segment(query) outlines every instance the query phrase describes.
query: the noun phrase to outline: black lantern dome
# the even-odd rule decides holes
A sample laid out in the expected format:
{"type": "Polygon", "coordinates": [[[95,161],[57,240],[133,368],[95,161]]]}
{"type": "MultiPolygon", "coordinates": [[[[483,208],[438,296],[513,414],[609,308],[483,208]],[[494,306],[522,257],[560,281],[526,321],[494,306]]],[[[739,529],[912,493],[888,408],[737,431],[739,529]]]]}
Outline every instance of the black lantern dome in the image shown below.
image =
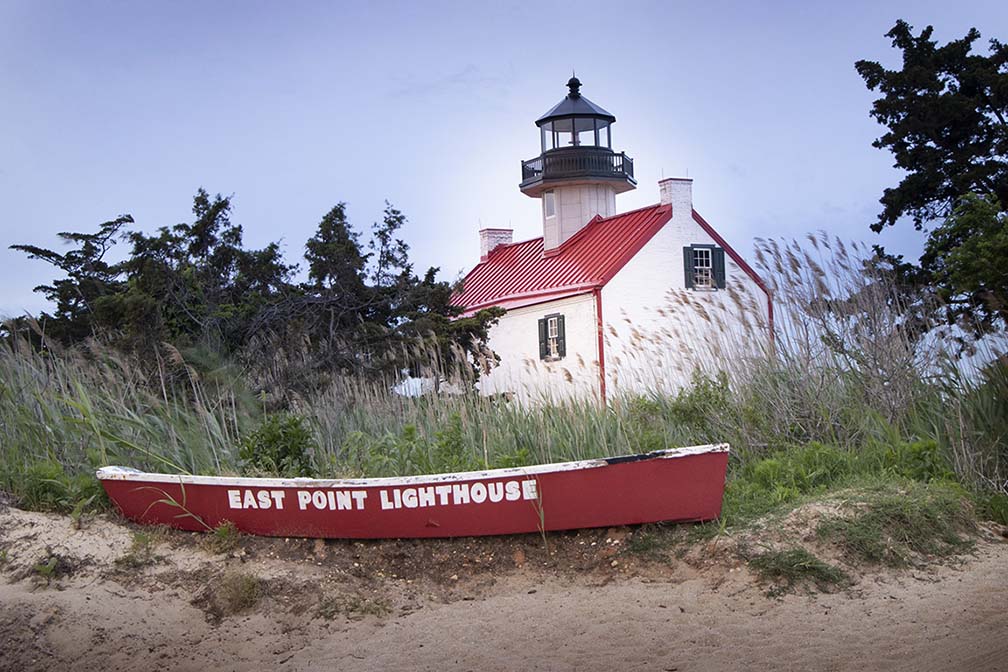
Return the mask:
{"type": "Polygon", "coordinates": [[[574,76],[568,81],[569,95],[534,122],[540,128],[541,156],[522,163],[521,191],[535,198],[552,183],[564,182],[611,181],[617,193],[635,188],[632,159],[622,153],[613,153],[611,128],[616,117],[580,94],[581,82],[574,76]]]}
{"type": "Polygon", "coordinates": [[[537,120],[536,124],[541,130],[543,152],[573,146],[594,146],[611,148],[610,125],[616,120],[613,115],[580,94],[581,83],[576,77],[572,77],[567,84],[571,92],[562,100],[537,120]]]}

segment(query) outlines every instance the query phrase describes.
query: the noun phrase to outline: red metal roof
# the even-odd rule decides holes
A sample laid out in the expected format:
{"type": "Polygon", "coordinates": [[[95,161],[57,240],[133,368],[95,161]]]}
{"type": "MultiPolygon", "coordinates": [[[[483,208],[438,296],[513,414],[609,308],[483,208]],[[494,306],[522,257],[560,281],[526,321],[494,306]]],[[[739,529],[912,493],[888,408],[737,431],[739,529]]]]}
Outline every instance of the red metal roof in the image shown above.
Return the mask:
{"type": "Polygon", "coordinates": [[[550,254],[544,254],[542,237],[497,247],[463,279],[463,290],[452,298],[453,303],[466,309],[465,315],[470,315],[480,309],[495,306],[511,309],[589,292],[606,284],[671,218],[671,206],[660,204],[606,218],[597,217],[550,254]]]}

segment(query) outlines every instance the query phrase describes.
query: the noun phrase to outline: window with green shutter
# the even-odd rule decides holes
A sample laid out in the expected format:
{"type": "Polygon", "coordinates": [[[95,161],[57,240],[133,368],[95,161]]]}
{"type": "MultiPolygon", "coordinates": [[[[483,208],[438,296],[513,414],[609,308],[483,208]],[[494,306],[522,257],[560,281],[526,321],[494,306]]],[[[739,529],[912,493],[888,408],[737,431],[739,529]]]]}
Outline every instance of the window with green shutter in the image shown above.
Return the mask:
{"type": "Polygon", "coordinates": [[[550,361],[561,359],[566,356],[565,329],[564,318],[563,314],[550,314],[538,320],[539,343],[539,353],[540,359],[550,361]]]}
{"type": "Polygon", "coordinates": [[[724,250],[714,245],[696,244],[683,248],[685,281],[685,288],[690,289],[724,289],[726,284],[724,250]]]}

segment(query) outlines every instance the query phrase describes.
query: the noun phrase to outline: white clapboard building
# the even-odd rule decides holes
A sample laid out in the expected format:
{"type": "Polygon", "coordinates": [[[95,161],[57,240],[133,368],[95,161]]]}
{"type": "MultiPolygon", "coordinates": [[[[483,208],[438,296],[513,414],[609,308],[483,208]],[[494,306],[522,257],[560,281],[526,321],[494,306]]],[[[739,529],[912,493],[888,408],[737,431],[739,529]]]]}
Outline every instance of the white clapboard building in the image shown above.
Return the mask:
{"type": "Polygon", "coordinates": [[[508,311],[490,331],[489,347],[499,356],[499,364],[479,381],[482,393],[514,395],[522,399],[607,398],[656,390],[673,392],[689,380],[693,370],[721,352],[710,344],[748,339],[767,343],[772,336],[772,299],[762,279],[693,207],[691,178],[670,178],[659,181],[660,203],[633,211],[617,213],[616,195],[636,188],[632,159],[611,149],[614,116],[580,94],[580,81],[571,78],[567,97],[535,122],[541,133],[541,156],[522,162],[521,192],[541,201],[543,236],[513,243],[511,229],[480,230],[481,260],[465,277],[453,301],[469,314],[496,305],[508,311]]]}

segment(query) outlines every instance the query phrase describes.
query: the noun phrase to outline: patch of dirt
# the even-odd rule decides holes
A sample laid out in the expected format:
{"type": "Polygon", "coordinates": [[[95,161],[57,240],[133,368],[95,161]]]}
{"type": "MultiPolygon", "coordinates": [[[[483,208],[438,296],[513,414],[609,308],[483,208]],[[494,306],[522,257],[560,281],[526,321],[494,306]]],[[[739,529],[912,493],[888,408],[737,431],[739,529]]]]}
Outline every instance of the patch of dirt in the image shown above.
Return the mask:
{"type": "MultiPolygon", "coordinates": [[[[974,553],[958,564],[921,570],[867,570],[852,591],[768,599],[736,551],[738,539],[724,536],[690,546],[646,546],[648,528],[619,528],[524,536],[411,541],[345,541],[241,537],[235,550],[218,556],[205,550],[204,535],[174,531],[154,533],[110,517],[91,517],[76,530],[68,517],[26,512],[9,507],[0,510],[0,670],[293,670],[556,669],[691,670],[714,669],[952,669],[995,670],[1008,655],[1008,615],[1002,607],[1008,598],[1008,545],[996,530],[983,528],[974,553]],[[46,587],[30,577],[42,557],[58,557],[71,572],[52,576],[46,587]],[[145,562],[116,562],[136,550],[138,533],[144,542],[145,562]]],[[[767,541],[804,539],[822,512],[806,506],[764,531],[767,541]]]]}

